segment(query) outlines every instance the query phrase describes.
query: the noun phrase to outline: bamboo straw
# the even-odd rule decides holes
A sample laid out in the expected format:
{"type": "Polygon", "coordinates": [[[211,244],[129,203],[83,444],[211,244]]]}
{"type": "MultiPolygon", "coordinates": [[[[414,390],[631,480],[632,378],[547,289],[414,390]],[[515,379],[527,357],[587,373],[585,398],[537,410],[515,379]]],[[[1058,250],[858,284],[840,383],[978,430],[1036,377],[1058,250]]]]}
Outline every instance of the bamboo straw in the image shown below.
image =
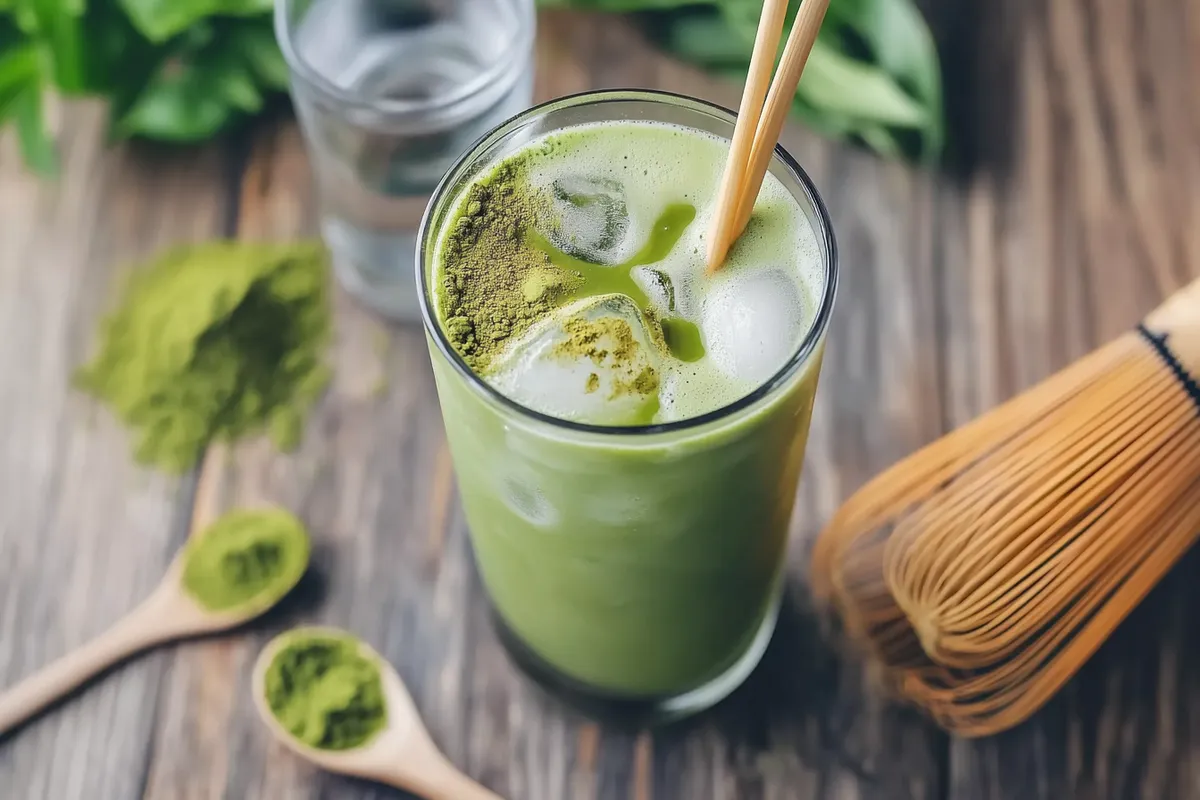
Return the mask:
{"type": "Polygon", "coordinates": [[[787,0],[766,0],[760,18],[746,81],[717,200],[717,212],[710,230],[708,245],[708,265],[710,271],[725,258],[740,199],[752,148],[768,89],[788,6],[787,0]]]}
{"type": "Polygon", "coordinates": [[[714,215],[709,227],[706,272],[711,275],[723,264],[734,241],[740,236],[748,221],[784,124],[806,62],[810,54],[829,4],[829,0],[804,0],[793,23],[779,66],[763,104],[763,95],[769,79],[787,6],[786,0],[766,0],[757,31],[753,54],[714,215]]]}
{"type": "Polygon", "coordinates": [[[743,184],[731,237],[730,245],[742,234],[749,220],[772,156],[792,105],[800,78],[810,55],[829,5],[829,0],[805,0],[799,8],[777,72],[766,101],[766,106],[754,138],[746,180],[743,184]]]}

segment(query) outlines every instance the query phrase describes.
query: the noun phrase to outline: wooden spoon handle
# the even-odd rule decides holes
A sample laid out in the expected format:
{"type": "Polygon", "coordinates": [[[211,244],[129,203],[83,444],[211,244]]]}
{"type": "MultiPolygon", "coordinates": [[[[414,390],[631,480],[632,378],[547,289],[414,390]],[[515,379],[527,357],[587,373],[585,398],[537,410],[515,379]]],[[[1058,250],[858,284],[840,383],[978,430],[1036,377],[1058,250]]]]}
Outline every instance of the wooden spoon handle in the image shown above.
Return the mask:
{"type": "Polygon", "coordinates": [[[462,773],[438,752],[423,754],[418,764],[414,763],[391,770],[386,774],[377,776],[382,783],[417,794],[426,800],[504,800],[501,796],[489,790],[462,773]]]}
{"type": "Polygon", "coordinates": [[[0,695],[0,735],[5,733],[108,667],[149,646],[170,637],[170,632],[163,630],[158,605],[153,599],[137,608],[99,637],[48,665],[0,695]]]}

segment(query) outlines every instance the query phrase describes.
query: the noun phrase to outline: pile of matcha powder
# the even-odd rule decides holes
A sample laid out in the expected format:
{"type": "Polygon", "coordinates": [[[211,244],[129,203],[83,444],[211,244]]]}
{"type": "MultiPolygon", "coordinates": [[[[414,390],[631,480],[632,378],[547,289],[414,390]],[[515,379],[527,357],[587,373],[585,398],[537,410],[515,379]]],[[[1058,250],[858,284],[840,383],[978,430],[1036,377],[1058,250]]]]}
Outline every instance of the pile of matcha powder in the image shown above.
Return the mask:
{"type": "Polygon", "coordinates": [[[150,264],[134,270],[117,309],[103,324],[97,356],[76,375],[77,386],[105,402],[137,436],[136,456],[139,461],[175,473],[193,468],[208,443],[266,431],[282,450],[298,443],[306,413],[328,383],[330,373],[322,355],[330,335],[327,255],[319,242],[284,245],[216,242],[171,250],[150,264]]]}
{"type": "Polygon", "coordinates": [[[361,652],[359,644],[353,637],[327,632],[313,633],[299,630],[292,633],[268,666],[264,682],[265,700],[281,726],[302,742],[312,747],[328,750],[345,750],[363,745],[387,725],[387,711],[379,667],[372,659],[361,652]]]}
{"type": "Polygon", "coordinates": [[[439,287],[446,331],[454,347],[472,369],[482,373],[510,339],[519,336],[582,282],[579,276],[554,265],[547,254],[525,244],[525,235],[539,210],[526,186],[527,159],[518,156],[500,164],[491,175],[471,186],[457,218],[453,221],[445,240],[445,269],[439,287]]]}
{"type": "Polygon", "coordinates": [[[311,548],[307,531],[297,518],[282,509],[236,510],[227,513],[198,535],[190,537],[184,552],[183,585],[192,598],[208,611],[230,611],[246,613],[269,607],[296,585],[307,568],[311,548]]]}

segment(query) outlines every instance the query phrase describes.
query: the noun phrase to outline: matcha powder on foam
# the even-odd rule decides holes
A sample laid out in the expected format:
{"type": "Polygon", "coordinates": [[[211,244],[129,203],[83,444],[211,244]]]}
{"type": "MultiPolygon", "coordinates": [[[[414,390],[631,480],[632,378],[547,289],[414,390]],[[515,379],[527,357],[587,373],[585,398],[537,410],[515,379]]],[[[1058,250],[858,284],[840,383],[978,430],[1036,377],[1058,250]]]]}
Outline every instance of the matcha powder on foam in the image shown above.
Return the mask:
{"type": "Polygon", "coordinates": [[[276,245],[218,242],[173,250],[133,274],[117,311],[103,323],[98,355],[77,373],[77,386],[106,402],[121,421],[136,431],[138,461],[178,473],[192,468],[210,441],[266,431],[283,450],[297,444],[305,415],[327,384],[330,375],[322,355],[330,333],[327,257],[319,244],[276,245]]]}
{"type": "Polygon", "coordinates": [[[445,328],[452,344],[472,369],[483,372],[511,338],[519,336],[581,282],[580,276],[554,266],[548,255],[525,244],[524,236],[537,211],[525,184],[528,159],[516,158],[502,163],[489,177],[471,185],[460,212],[444,241],[444,269],[439,288],[445,328]],[[496,269],[495,264],[504,264],[506,269],[496,269]]]}
{"type": "MultiPolygon", "coordinates": [[[[553,152],[554,143],[545,143],[542,148],[514,156],[500,163],[493,172],[470,186],[444,239],[439,290],[440,309],[451,344],[476,373],[486,374],[496,358],[509,344],[586,284],[581,273],[555,265],[549,252],[550,242],[531,243],[542,238],[534,226],[539,217],[548,224],[554,223],[553,213],[544,205],[545,198],[529,186],[528,171],[531,160],[553,152]]],[[[555,348],[556,355],[572,359],[585,357],[610,369],[635,362],[638,344],[629,323],[617,319],[589,320],[576,318],[566,323],[564,340],[555,348]]],[[[653,394],[659,388],[658,372],[649,366],[613,379],[612,396],[653,394]]],[[[584,385],[588,394],[600,389],[599,374],[592,373],[584,385]]],[[[661,327],[650,332],[665,351],[661,327]]]]}

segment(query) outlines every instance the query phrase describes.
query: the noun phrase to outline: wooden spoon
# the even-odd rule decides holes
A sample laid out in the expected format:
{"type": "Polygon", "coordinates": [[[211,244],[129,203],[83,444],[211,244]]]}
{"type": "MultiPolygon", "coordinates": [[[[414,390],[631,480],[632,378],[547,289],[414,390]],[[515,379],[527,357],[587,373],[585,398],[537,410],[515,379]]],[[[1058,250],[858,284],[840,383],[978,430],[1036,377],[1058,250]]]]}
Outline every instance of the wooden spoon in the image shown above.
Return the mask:
{"type": "Polygon", "coordinates": [[[236,609],[218,612],[206,610],[188,594],[183,585],[184,553],[179,553],[171,563],[162,581],[149,597],[107,631],[84,646],[52,663],[0,695],[0,736],[110,666],[150,647],[174,640],[230,629],[264,613],[292,589],[295,585],[278,585],[270,596],[260,596],[236,609]]]}
{"type": "Polygon", "coordinates": [[[395,669],[372,648],[355,638],[361,655],[374,661],[378,665],[387,713],[386,726],[360,747],[344,750],[324,750],[311,747],[299,740],[279,723],[266,701],[266,674],[277,653],[297,637],[329,635],[343,639],[352,635],[334,628],[306,627],[290,631],[277,637],[266,646],[256,662],[252,680],[254,702],[261,718],[277,739],[295,754],[328,771],[371,780],[416,794],[428,800],[503,800],[499,796],[469,778],[450,763],[433,742],[420,718],[412,698],[395,669]]]}

